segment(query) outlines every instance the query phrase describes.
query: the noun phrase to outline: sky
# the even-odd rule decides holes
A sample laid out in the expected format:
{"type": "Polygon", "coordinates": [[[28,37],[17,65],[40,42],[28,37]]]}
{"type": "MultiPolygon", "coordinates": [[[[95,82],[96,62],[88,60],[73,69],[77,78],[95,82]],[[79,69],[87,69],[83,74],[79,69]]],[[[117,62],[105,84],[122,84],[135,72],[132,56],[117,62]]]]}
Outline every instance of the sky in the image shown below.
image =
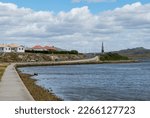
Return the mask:
{"type": "Polygon", "coordinates": [[[0,0],[0,43],[2,44],[15,43],[27,46],[40,45],[53,45],[64,49],[73,50],[77,50],[81,52],[99,52],[101,49],[101,43],[104,41],[105,51],[112,51],[131,48],[140,47],[144,47],[150,49],[150,4],[149,0],[86,0],[0,0]]]}

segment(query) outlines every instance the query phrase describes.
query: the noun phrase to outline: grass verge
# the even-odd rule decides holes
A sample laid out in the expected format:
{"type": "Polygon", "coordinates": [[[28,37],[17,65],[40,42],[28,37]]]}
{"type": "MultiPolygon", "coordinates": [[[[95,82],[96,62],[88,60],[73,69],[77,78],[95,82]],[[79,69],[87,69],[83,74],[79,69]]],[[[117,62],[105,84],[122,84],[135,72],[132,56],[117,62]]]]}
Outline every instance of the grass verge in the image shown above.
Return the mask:
{"type": "Polygon", "coordinates": [[[1,80],[1,79],[5,70],[8,65],[9,64],[0,64],[0,82],[1,80]]]}
{"type": "Polygon", "coordinates": [[[45,89],[42,87],[38,85],[35,84],[36,80],[32,79],[31,80],[31,75],[25,74],[22,73],[18,71],[19,74],[22,80],[32,96],[33,96],[34,100],[39,101],[62,101],[62,99],[58,97],[50,91],[45,89]]]}

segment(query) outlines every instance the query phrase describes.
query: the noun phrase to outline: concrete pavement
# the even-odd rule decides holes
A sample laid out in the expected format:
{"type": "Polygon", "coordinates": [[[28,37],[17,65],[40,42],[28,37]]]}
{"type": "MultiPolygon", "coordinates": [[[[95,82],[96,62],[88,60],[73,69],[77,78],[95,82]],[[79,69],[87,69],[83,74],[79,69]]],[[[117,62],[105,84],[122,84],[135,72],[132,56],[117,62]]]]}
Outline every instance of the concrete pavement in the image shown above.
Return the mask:
{"type": "Polygon", "coordinates": [[[34,100],[20,78],[14,67],[14,64],[12,64],[8,66],[5,71],[1,81],[0,82],[0,101],[32,101],[34,100]]]}

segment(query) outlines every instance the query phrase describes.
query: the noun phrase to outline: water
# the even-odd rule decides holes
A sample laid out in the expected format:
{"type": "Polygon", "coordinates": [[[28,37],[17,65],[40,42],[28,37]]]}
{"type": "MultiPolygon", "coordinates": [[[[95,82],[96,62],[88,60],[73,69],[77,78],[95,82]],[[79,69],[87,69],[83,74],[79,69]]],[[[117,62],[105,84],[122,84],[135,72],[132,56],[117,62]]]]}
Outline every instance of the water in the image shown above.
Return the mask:
{"type": "Polygon", "coordinates": [[[28,67],[19,68],[23,73],[34,74],[32,73],[36,73],[40,74],[37,76],[32,77],[37,80],[37,84],[47,89],[52,90],[58,96],[65,100],[78,101],[78,100],[85,101],[89,100],[90,101],[104,101],[109,100],[118,101],[143,100],[150,100],[150,62],[141,62],[143,63],[139,63],[117,64],[107,64],[85,65],[73,65],[51,66],[28,67]]]}

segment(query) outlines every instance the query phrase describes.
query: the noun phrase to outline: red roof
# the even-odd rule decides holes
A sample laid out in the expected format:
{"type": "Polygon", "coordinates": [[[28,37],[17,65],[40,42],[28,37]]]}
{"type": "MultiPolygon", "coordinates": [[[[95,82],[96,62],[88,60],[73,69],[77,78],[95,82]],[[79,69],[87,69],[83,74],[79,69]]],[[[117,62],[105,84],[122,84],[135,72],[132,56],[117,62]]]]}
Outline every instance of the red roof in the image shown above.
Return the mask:
{"type": "Polygon", "coordinates": [[[39,45],[34,45],[36,46],[32,47],[32,49],[37,49],[50,50],[55,50],[57,49],[53,46],[51,47],[49,46],[45,46],[43,47],[39,45]]]}
{"type": "Polygon", "coordinates": [[[35,45],[35,46],[31,48],[36,49],[43,49],[45,48],[39,45],[35,45]]]}
{"type": "Polygon", "coordinates": [[[53,47],[47,46],[44,46],[45,49],[50,50],[57,50],[53,47]]]}
{"type": "Polygon", "coordinates": [[[45,49],[49,49],[51,47],[49,46],[44,46],[45,49]]]}

